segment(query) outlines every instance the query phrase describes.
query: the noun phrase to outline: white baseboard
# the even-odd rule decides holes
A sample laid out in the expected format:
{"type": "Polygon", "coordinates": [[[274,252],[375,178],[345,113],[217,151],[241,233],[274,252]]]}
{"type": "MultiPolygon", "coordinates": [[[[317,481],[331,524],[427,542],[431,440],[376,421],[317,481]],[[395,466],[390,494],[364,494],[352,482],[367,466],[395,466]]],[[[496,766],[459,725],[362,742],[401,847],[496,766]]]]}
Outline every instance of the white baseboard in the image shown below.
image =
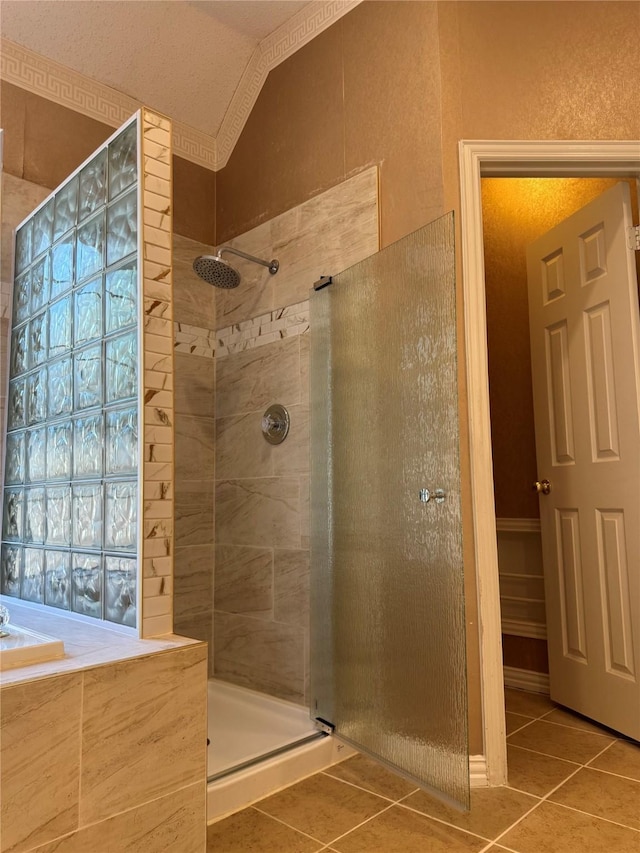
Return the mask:
{"type": "Polygon", "coordinates": [[[503,618],[501,621],[502,634],[513,636],[520,636],[528,638],[542,639],[547,640],[547,632],[546,625],[527,621],[508,619],[503,618]]]}
{"type": "Polygon", "coordinates": [[[534,533],[540,534],[541,527],[539,519],[527,518],[500,518],[496,517],[496,532],[534,533]]]}
{"type": "Polygon", "coordinates": [[[484,787],[488,786],[486,760],[485,755],[469,755],[469,764],[470,786],[472,788],[484,787]]]}
{"type": "Polygon", "coordinates": [[[550,692],[549,679],[548,674],[531,671],[514,667],[504,666],[504,683],[505,687],[515,688],[549,695],[550,692]]]}

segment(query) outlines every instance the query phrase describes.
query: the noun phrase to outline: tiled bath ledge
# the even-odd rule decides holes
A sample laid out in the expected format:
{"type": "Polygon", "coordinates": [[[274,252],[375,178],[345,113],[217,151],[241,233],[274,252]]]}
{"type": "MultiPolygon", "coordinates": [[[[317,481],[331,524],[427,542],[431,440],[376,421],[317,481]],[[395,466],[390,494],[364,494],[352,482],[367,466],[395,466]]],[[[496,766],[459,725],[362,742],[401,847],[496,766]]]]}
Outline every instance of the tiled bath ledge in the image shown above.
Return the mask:
{"type": "Polygon", "coordinates": [[[11,624],[44,631],[63,640],[67,654],[62,660],[25,666],[2,673],[0,697],[0,788],[2,792],[2,825],[0,852],[42,853],[46,850],[113,851],[174,850],[178,837],[180,853],[201,853],[205,848],[206,796],[207,644],[170,635],[145,641],[98,624],[85,624],[65,616],[37,610],[3,596],[11,611],[11,624]]]}
{"type": "Polygon", "coordinates": [[[63,641],[65,654],[63,658],[32,664],[6,670],[0,674],[1,687],[126,660],[174,650],[187,646],[200,644],[199,642],[172,634],[153,639],[145,640],[105,627],[103,623],[87,624],[57,613],[50,608],[46,612],[33,608],[9,596],[0,596],[0,602],[10,610],[12,626],[25,628],[63,641]]]}

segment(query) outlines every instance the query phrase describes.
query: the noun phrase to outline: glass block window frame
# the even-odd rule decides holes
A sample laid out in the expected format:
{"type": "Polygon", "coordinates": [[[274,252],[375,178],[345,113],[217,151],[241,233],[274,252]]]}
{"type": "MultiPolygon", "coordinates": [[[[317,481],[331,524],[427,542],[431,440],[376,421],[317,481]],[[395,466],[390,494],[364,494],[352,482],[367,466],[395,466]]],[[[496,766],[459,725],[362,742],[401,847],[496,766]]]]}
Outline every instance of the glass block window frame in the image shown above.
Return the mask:
{"type": "Polygon", "coordinates": [[[171,123],[145,108],[123,125],[17,228],[6,452],[2,521],[0,592],[47,606],[137,629],[139,636],[152,636],[172,631],[173,475],[173,387],[171,269],[171,123]]]}

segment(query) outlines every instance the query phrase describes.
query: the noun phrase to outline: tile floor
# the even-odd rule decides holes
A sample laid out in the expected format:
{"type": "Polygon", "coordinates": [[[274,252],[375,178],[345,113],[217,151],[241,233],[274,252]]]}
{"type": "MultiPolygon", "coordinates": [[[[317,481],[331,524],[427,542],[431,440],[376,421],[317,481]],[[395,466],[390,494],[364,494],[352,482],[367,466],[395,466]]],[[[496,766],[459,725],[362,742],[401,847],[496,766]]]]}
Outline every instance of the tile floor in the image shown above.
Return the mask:
{"type": "Polygon", "coordinates": [[[464,816],[444,806],[401,778],[359,755],[306,779],[208,827],[208,853],[442,853],[605,853],[640,853],[640,746],[558,707],[542,695],[506,689],[509,787],[472,790],[471,812],[464,816]]]}

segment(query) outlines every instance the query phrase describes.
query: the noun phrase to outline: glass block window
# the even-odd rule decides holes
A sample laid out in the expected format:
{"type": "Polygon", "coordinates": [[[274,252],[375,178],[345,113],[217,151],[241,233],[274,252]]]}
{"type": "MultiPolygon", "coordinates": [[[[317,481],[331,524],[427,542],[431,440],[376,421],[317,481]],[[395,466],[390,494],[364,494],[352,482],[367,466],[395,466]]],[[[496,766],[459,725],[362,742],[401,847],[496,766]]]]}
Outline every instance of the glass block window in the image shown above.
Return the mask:
{"type": "Polygon", "coordinates": [[[0,589],[6,595],[133,627],[137,624],[140,480],[138,445],[138,417],[141,383],[138,347],[141,312],[139,292],[139,220],[138,127],[137,117],[56,191],[17,229],[16,240],[0,577],[0,589]]]}

